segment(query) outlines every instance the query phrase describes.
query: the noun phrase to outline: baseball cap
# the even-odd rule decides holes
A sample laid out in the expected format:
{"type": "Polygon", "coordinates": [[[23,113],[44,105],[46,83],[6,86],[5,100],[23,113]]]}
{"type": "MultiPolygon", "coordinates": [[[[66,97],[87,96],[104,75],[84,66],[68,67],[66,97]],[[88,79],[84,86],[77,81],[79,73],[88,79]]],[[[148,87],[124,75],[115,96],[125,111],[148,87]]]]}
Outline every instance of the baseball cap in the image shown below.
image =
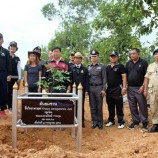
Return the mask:
{"type": "Polygon", "coordinates": [[[34,51],[39,50],[40,52],[37,53],[41,53],[41,48],[40,46],[36,46],[33,50],[34,51]]]}
{"type": "Polygon", "coordinates": [[[118,55],[119,57],[118,52],[114,51],[109,55],[112,56],[117,56],[118,58],[118,55]]]}
{"type": "Polygon", "coordinates": [[[154,49],[153,55],[155,55],[158,51],[158,49],[156,49],[155,51],[154,49]]]}
{"type": "Polygon", "coordinates": [[[13,41],[12,40],[9,44],[9,46],[13,46],[17,47],[17,42],[13,41]]]}
{"type": "Polygon", "coordinates": [[[0,38],[3,38],[3,36],[0,32],[0,38]]]}
{"type": "Polygon", "coordinates": [[[74,56],[76,52],[74,51],[73,51],[69,53],[71,54],[69,55],[74,56]]]}

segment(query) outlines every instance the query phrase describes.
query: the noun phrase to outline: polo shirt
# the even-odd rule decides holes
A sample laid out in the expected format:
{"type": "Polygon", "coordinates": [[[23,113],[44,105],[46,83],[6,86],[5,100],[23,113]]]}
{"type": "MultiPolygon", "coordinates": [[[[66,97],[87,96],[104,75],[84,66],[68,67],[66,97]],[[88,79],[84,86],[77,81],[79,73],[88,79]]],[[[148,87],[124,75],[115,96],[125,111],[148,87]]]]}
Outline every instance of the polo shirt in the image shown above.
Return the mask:
{"type": "Polygon", "coordinates": [[[117,64],[112,67],[111,65],[107,65],[106,69],[107,77],[107,84],[109,88],[112,87],[110,88],[116,87],[122,85],[122,74],[125,74],[126,72],[124,65],[117,63],[119,64],[117,64]]]}
{"type": "Polygon", "coordinates": [[[126,66],[127,78],[128,86],[138,87],[142,86],[144,81],[144,77],[146,73],[148,65],[147,61],[144,60],[140,58],[135,64],[132,60],[131,60],[127,62],[126,66]]]}

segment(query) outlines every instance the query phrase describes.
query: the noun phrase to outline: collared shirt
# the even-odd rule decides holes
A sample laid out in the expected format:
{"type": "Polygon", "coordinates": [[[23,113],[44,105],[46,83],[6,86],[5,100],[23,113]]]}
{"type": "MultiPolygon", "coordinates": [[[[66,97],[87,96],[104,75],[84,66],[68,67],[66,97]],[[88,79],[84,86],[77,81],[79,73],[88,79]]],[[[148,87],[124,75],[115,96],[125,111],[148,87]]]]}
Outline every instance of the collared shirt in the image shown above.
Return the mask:
{"type": "Polygon", "coordinates": [[[126,66],[127,78],[128,86],[139,87],[143,85],[144,80],[144,76],[145,76],[148,65],[148,63],[144,60],[140,58],[135,64],[132,60],[131,60],[127,62],[126,66]]]}
{"type": "MultiPolygon", "coordinates": [[[[48,70],[52,67],[54,67],[54,70],[66,71],[70,72],[70,68],[69,63],[64,60],[65,59],[60,58],[60,59],[57,63],[53,58],[53,60],[49,62],[46,68],[48,70]]],[[[51,76],[50,72],[46,72],[45,76],[47,79],[51,78],[51,76]]],[[[70,82],[66,81],[64,84],[65,87],[66,85],[66,87],[70,85],[70,82]]]]}
{"type": "Polygon", "coordinates": [[[158,65],[154,62],[150,64],[149,65],[147,69],[147,71],[145,77],[149,79],[149,83],[148,87],[153,87],[158,88],[158,65]]]}
{"type": "Polygon", "coordinates": [[[88,76],[88,71],[86,67],[84,67],[81,63],[79,68],[75,67],[78,65],[73,65],[71,68],[71,78],[72,82],[71,85],[72,87],[75,82],[76,86],[77,88],[80,82],[81,83],[83,88],[83,91],[88,91],[89,87],[88,76]]]}
{"type": "Polygon", "coordinates": [[[109,66],[108,64],[106,68],[107,78],[107,83],[108,87],[112,87],[110,88],[114,87],[121,86],[123,81],[122,80],[122,74],[125,74],[126,72],[124,65],[117,63],[119,64],[117,64],[112,67],[109,63],[109,66]]]}
{"type": "Polygon", "coordinates": [[[105,65],[101,63],[98,63],[94,65],[92,64],[88,65],[88,71],[89,83],[92,84],[96,84],[100,85],[98,84],[102,85],[103,88],[101,89],[106,90],[106,80],[107,82],[106,73],[106,67],[105,65]]]}
{"type": "Polygon", "coordinates": [[[81,64],[77,65],[77,64],[74,65],[78,68],[82,67],[81,66],[81,64]]]}

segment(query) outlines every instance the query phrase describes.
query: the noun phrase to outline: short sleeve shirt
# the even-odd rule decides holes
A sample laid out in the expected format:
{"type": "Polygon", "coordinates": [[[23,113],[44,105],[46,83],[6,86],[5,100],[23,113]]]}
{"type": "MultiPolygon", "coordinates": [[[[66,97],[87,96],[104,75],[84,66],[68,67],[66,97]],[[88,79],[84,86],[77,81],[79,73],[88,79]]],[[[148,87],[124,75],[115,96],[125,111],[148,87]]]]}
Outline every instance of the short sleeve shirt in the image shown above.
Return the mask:
{"type": "Polygon", "coordinates": [[[107,77],[107,83],[108,87],[116,87],[122,85],[122,74],[125,74],[126,72],[125,67],[121,64],[116,64],[116,65],[112,67],[113,66],[109,65],[106,67],[107,77]]]}
{"type": "Polygon", "coordinates": [[[27,64],[26,66],[25,64],[25,68],[24,71],[27,71],[27,78],[29,86],[31,84],[36,84],[39,80],[39,71],[42,71],[42,67],[39,65],[38,65],[34,67],[31,66],[27,64]]]}

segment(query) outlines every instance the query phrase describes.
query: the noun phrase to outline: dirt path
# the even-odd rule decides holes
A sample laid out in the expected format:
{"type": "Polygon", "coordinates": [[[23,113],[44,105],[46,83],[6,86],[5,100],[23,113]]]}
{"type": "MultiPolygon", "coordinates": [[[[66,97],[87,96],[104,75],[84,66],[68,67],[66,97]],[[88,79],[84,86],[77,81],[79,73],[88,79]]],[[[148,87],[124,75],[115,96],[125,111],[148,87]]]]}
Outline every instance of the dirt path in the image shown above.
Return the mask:
{"type": "MultiPolygon", "coordinates": [[[[30,158],[34,157],[43,158],[74,158],[78,157],[83,158],[127,158],[125,157],[131,158],[135,157],[142,158],[158,158],[158,133],[151,134],[147,133],[140,132],[141,126],[133,130],[128,130],[127,127],[128,122],[130,122],[130,114],[127,102],[125,105],[125,115],[126,125],[124,129],[117,129],[117,123],[111,127],[106,127],[104,126],[103,130],[99,130],[98,128],[94,129],[91,128],[91,119],[89,107],[89,103],[88,98],[86,98],[85,115],[85,122],[86,128],[83,129],[83,133],[81,154],[79,156],[76,152],[76,138],[71,138],[71,129],[67,129],[64,131],[56,130],[58,131],[53,131],[47,128],[45,129],[28,129],[27,131],[21,128],[18,128],[18,134],[17,149],[12,149],[11,144],[11,115],[9,115],[7,120],[0,120],[0,157],[7,157],[12,158],[17,157],[26,157],[30,158]]],[[[104,100],[104,122],[106,122],[108,116],[107,113],[107,107],[104,100]]],[[[149,126],[151,126],[151,118],[150,121],[149,126]]]]}

